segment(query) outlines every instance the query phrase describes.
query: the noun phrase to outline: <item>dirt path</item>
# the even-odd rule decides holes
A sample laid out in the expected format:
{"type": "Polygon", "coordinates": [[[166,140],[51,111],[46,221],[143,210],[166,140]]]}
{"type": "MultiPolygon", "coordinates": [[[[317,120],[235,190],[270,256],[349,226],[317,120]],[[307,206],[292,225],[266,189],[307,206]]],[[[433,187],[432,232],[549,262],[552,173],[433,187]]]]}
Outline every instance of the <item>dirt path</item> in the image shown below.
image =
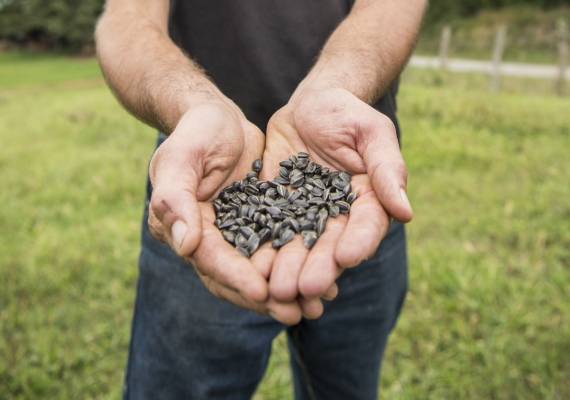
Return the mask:
{"type": "MultiPolygon", "coordinates": [[[[500,74],[504,75],[526,77],[555,79],[558,75],[558,67],[554,65],[502,62],[500,66],[500,74]]],[[[491,61],[472,60],[466,59],[451,58],[447,60],[446,69],[456,72],[476,72],[491,73],[493,67],[491,61]]],[[[441,68],[441,63],[439,57],[413,56],[409,62],[410,67],[429,68],[441,68]]],[[[565,73],[565,79],[570,81],[570,67],[567,67],[565,73]]]]}

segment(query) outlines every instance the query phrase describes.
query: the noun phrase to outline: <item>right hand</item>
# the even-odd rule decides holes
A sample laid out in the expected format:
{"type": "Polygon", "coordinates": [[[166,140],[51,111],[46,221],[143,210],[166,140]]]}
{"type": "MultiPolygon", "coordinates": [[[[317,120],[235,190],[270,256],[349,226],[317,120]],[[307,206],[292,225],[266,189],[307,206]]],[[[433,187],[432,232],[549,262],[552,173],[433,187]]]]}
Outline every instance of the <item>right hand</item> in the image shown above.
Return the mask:
{"type": "Polygon", "coordinates": [[[149,228],[155,238],[170,245],[177,254],[193,265],[208,290],[218,297],[262,314],[270,314],[285,323],[295,323],[300,319],[301,311],[297,302],[279,303],[269,298],[267,278],[272,260],[261,255],[250,260],[239,254],[222,236],[220,232],[213,224],[215,216],[211,202],[221,189],[242,178],[251,170],[252,162],[263,155],[265,138],[262,132],[247,120],[239,108],[228,100],[203,103],[190,108],[183,116],[172,133],[156,151],[150,162],[150,175],[153,191],[149,207],[149,228]]]}

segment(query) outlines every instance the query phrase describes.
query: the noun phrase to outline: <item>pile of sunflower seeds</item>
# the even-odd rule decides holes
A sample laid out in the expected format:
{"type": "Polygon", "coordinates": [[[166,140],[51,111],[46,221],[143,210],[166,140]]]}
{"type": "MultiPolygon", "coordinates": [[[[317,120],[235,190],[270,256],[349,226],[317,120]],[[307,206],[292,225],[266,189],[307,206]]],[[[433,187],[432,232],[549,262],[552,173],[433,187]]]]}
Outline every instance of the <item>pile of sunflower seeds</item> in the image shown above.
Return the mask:
{"type": "Polygon", "coordinates": [[[242,255],[249,257],[264,243],[271,240],[273,247],[277,249],[291,241],[296,233],[302,234],[305,246],[310,249],[325,230],[327,217],[337,217],[340,213],[348,214],[357,194],[352,192],[350,172],[331,171],[327,168],[309,160],[309,154],[301,152],[280,163],[279,175],[272,181],[259,181],[258,174],[262,168],[262,160],[256,159],[252,165],[253,171],[249,172],[243,180],[237,181],[223,189],[213,204],[216,215],[215,225],[221,232],[224,238],[235,247],[242,255]]]}

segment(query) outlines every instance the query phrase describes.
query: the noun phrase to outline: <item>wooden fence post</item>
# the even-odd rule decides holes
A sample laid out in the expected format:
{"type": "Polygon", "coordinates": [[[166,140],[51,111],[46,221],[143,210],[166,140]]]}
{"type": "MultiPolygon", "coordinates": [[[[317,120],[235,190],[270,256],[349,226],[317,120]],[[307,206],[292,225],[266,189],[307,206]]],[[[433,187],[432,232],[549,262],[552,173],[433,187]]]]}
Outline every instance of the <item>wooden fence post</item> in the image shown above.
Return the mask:
{"type": "Polygon", "coordinates": [[[440,67],[444,70],[447,66],[448,56],[451,36],[451,28],[448,24],[443,27],[440,43],[439,50],[440,67]]]}
{"type": "Polygon", "coordinates": [[[565,73],[568,57],[567,28],[567,25],[565,20],[559,20],[557,24],[558,28],[558,67],[558,75],[556,83],[556,90],[559,95],[564,95],[565,73]]]}
{"type": "Polygon", "coordinates": [[[491,78],[491,91],[496,92],[498,89],[499,85],[500,65],[502,58],[504,50],[506,38],[506,33],[507,31],[506,26],[501,26],[498,30],[496,35],[493,53],[492,65],[491,78]]]}

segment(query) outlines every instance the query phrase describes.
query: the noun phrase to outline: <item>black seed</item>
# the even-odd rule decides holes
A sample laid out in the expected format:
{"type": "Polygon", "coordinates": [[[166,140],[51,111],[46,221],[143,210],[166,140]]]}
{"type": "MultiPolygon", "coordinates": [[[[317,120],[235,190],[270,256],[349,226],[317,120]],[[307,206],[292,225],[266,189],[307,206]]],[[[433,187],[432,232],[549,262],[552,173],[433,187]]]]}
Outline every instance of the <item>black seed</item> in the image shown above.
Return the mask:
{"type": "Polygon", "coordinates": [[[253,204],[249,206],[248,215],[249,218],[253,218],[254,213],[257,211],[258,208],[259,207],[253,204]]]}
{"type": "Polygon", "coordinates": [[[260,244],[260,239],[257,233],[253,233],[248,240],[248,245],[247,249],[250,254],[253,254],[258,248],[260,244]]]}
{"type": "Polygon", "coordinates": [[[234,244],[236,235],[235,232],[229,231],[222,231],[222,234],[225,240],[232,244],[234,244]]]}
{"type": "Polygon", "coordinates": [[[281,185],[288,185],[290,184],[289,180],[282,178],[284,177],[278,176],[273,180],[277,183],[281,185]]]}
{"type": "Polygon", "coordinates": [[[350,204],[346,202],[342,201],[337,201],[336,200],[335,205],[339,207],[340,212],[345,214],[349,212],[350,210],[350,204]]]}
{"type": "Polygon", "coordinates": [[[329,172],[329,177],[331,181],[337,178],[340,174],[340,172],[338,171],[334,171],[330,173],[329,172]]]}
{"type": "MultiPolygon", "coordinates": [[[[248,194],[240,192],[241,193],[237,193],[238,198],[241,200],[241,203],[246,203],[248,198],[248,194]]],[[[251,188],[257,192],[255,193],[248,193],[251,194],[257,194],[259,191],[255,186],[251,185],[251,188]]],[[[246,188],[247,190],[247,185],[246,188]]]]}
{"type": "Polygon", "coordinates": [[[351,178],[351,174],[346,171],[342,171],[344,172],[339,172],[341,173],[337,176],[342,180],[345,181],[350,182],[351,178]]]}
{"type": "Polygon", "coordinates": [[[248,250],[243,247],[236,247],[236,250],[242,255],[248,258],[250,257],[248,250]]]}
{"type": "Polygon", "coordinates": [[[287,168],[283,167],[280,167],[278,171],[279,175],[283,178],[289,180],[289,172],[287,168]]]}
{"type": "Polygon", "coordinates": [[[260,203],[259,197],[255,196],[256,195],[252,195],[248,198],[248,202],[252,205],[254,205],[258,206],[260,203]]]}
{"type": "Polygon", "coordinates": [[[278,238],[281,231],[281,228],[282,222],[278,222],[272,227],[271,232],[271,238],[274,239],[278,238]]]}
{"type": "Polygon", "coordinates": [[[287,210],[282,210],[281,216],[284,218],[289,217],[295,217],[294,211],[293,213],[292,211],[285,209],[287,210]]]}
{"type": "Polygon", "coordinates": [[[292,180],[291,181],[291,186],[294,188],[299,188],[303,185],[304,181],[304,177],[303,176],[299,176],[292,180]]]}
{"type": "Polygon", "coordinates": [[[257,172],[253,171],[246,173],[246,179],[251,180],[253,178],[258,178],[258,176],[257,172]]]}
{"type": "Polygon", "coordinates": [[[267,228],[272,229],[275,224],[275,221],[270,217],[272,216],[267,216],[267,220],[266,224],[267,228]]]}
{"type": "Polygon", "coordinates": [[[296,211],[295,209],[295,215],[298,216],[302,216],[306,214],[307,212],[307,210],[306,209],[302,207],[298,207],[296,211]]]}
{"type": "Polygon", "coordinates": [[[252,167],[253,171],[254,171],[258,172],[262,170],[263,163],[262,163],[261,159],[257,159],[252,163],[252,167]]]}
{"type": "Polygon", "coordinates": [[[316,231],[318,236],[321,236],[324,231],[326,227],[326,219],[321,219],[320,217],[317,221],[316,226],[316,231]]]}
{"type": "Polygon", "coordinates": [[[347,196],[347,200],[346,200],[351,206],[354,201],[355,201],[357,196],[356,195],[354,192],[352,192],[347,196]]]}
{"type": "Polygon", "coordinates": [[[265,193],[270,187],[270,185],[266,182],[261,182],[259,186],[258,187],[259,190],[265,193]]]}
{"type": "Polygon", "coordinates": [[[313,205],[320,206],[324,203],[324,201],[322,197],[312,197],[308,202],[309,205],[313,205]]]}
{"type": "Polygon", "coordinates": [[[303,195],[303,193],[298,191],[291,191],[290,194],[287,199],[290,203],[293,203],[303,195]]]}
{"type": "Polygon", "coordinates": [[[279,249],[281,247],[280,240],[278,239],[274,239],[272,242],[272,247],[276,249],[279,249]]]}
{"type": "Polygon", "coordinates": [[[269,197],[273,198],[274,200],[277,195],[277,192],[275,188],[271,188],[267,190],[265,194],[266,198],[269,197]]]}
{"type": "MultiPolygon", "coordinates": [[[[260,191],[255,185],[251,184],[247,184],[244,190],[247,195],[259,195],[260,193],[260,191]]],[[[244,201],[244,199],[242,199],[242,203],[243,202],[247,201],[247,196],[244,201]]],[[[241,195],[240,198],[241,200],[241,195]]]]}
{"type": "Polygon", "coordinates": [[[286,160],[279,163],[280,166],[288,169],[292,169],[293,167],[293,162],[290,161],[290,160],[286,160]]]}
{"type": "Polygon", "coordinates": [[[216,201],[214,201],[213,206],[215,213],[218,214],[221,210],[221,206],[222,208],[221,204],[216,203],[217,200],[218,202],[218,198],[216,201]]]}
{"type": "Polygon", "coordinates": [[[289,161],[291,161],[294,165],[297,161],[297,157],[293,155],[289,156],[289,161]]]}
{"type": "Polygon", "coordinates": [[[259,240],[259,244],[260,246],[265,243],[271,239],[271,230],[267,228],[263,228],[258,232],[259,240]]]}
{"type": "Polygon", "coordinates": [[[246,224],[242,218],[238,218],[236,220],[235,219],[236,225],[241,226],[245,226],[246,224]]]}
{"type": "Polygon", "coordinates": [[[335,205],[329,208],[329,214],[331,217],[335,217],[339,215],[340,211],[339,207],[335,205]]]}
{"type": "Polygon", "coordinates": [[[293,202],[297,207],[309,208],[309,203],[308,203],[304,200],[298,199],[293,202]]]}
{"type": "Polygon", "coordinates": [[[329,214],[326,208],[323,208],[319,210],[317,217],[320,219],[327,219],[329,215],[329,214]]]}
{"type": "Polygon", "coordinates": [[[272,206],[275,202],[276,201],[272,198],[268,196],[264,198],[264,203],[270,206],[272,206]]]}
{"type": "Polygon", "coordinates": [[[282,246],[291,241],[293,238],[295,234],[291,229],[287,228],[283,230],[282,230],[279,236],[279,241],[281,246],[282,246]]]}
{"type": "Polygon", "coordinates": [[[229,228],[231,226],[235,224],[235,220],[230,218],[220,224],[218,228],[221,229],[229,228]]]}
{"type": "Polygon", "coordinates": [[[304,239],[304,246],[309,249],[311,249],[317,241],[318,237],[317,233],[313,231],[305,231],[303,235],[304,239]]]}
{"type": "Polygon", "coordinates": [[[247,204],[245,204],[241,206],[239,211],[238,213],[239,217],[247,216],[248,214],[249,209],[249,205],[247,204]]]}
{"type": "Polygon", "coordinates": [[[342,189],[344,195],[346,196],[351,193],[352,189],[351,184],[349,183],[344,187],[343,191],[342,189]]]}
{"type": "Polygon", "coordinates": [[[315,226],[315,223],[311,221],[305,220],[299,222],[299,226],[301,231],[314,230],[315,226]]]}
{"type": "Polygon", "coordinates": [[[248,226],[244,226],[239,228],[240,233],[242,233],[248,240],[250,236],[255,233],[254,229],[253,229],[248,226]]]}
{"type": "Polygon", "coordinates": [[[309,192],[308,191],[305,187],[302,186],[298,188],[298,192],[299,192],[303,193],[304,196],[308,195],[309,192]]]}
{"type": "Polygon", "coordinates": [[[330,188],[326,188],[323,192],[323,195],[322,196],[324,201],[327,201],[329,197],[330,192],[330,188]]]}
{"type": "Polygon", "coordinates": [[[310,193],[314,187],[313,185],[306,183],[302,186],[307,190],[307,193],[310,193]]]}
{"type": "Polygon", "coordinates": [[[280,184],[274,181],[269,181],[267,183],[273,188],[275,188],[280,184]]]}
{"type": "Polygon", "coordinates": [[[309,162],[309,163],[305,169],[305,172],[308,173],[312,174],[313,173],[316,171],[317,167],[318,164],[314,162],[309,162]]]}
{"type": "Polygon", "coordinates": [[[323,167],[325,168],[322,168],[321,175],[328,175],[330,170],[331,169],[327,167],[323,167]]]}
{"type": "Polygon", "coordinates": [[[249,225],[253,223],[253,222],[252,218],[251,218],[247,216],[243,217],[242,220],[246,223],[244,224],[249,225]]]}
{"type": "Polygon", "coordinates": [[[282,200],[277,200],[273,205],[273,207],[276,207],[282,210],[286,209],[290,203],[286,200],[284,199],[280,199],[282,200]]]}
{"type": "Polygon", "coordinates": [[[305,159],[309,157],[309,154],[305,152],[299,152],[297,155],[298,158],[303,158],[305,159]]]}
{"type": "Polygon", "coordinates": [[[282,185],[278,185],[276,189],[278,194],[284,198],[286,198],[288,191],[286,187],[282,185]]]}
{"type": "Polygon", "coordinates": [[[345,197],[344,193],[340,192],[336,192],[329,195],[329,198],[331,201],[335,201],[343,199],[345,197]]]}
{"type": "Polygon", "coordinates": [[[314,221],[318,218],[316,218],[317,213],[318,212],[309,210],[305,216],[306,220],[310,221],[314,221]]]}
{"type": "Polygon", "coordinates": [[[309,162],[307,158],[300,158],[295,165],[296,168],[303,170],[306,168],[309,162]]]}
{"type": "Polygon", "coordinates": [[[241,181],[234,181],[233,186],[234,190],[240,190],[241,185],[241,181]]]}
{"type": "Polygon", "coordinates": [[[273,216],[279,215],[281,214],[281,210],[279,208],[275,207],[272,206],[272,207],[267,208],[267,212],[273,216]]]}
{"type": "Polygon", "coordinates": [[[320,188],[316,187],[314,187],[311,193],[315,196],[319,197],[323,197],[323,199],[324,201],[323,192],[320,188]]]}
{"type": "Polygon", "coordinates": [[[326,187],[324,183],[321,179],[317,178],[318,179],[314,179],[315,186],[319,187],[321,190],[325,190],[326,187]]]}
{"type": "Polygon", "coordinates": [[[247,240],[241,233],[237,233],[235,237],[235,241],[234,242],[236,246],[246,247],[247,245],[247,240]]]}

